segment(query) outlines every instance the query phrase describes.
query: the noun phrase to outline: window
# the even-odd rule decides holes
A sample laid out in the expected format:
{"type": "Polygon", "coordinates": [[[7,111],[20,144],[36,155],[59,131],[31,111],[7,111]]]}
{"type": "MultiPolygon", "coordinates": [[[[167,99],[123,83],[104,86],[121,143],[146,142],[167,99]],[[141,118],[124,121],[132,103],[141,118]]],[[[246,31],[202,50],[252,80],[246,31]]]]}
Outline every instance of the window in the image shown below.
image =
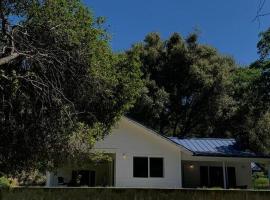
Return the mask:
{"type": "Polygon", "coordinates": [[[146,178],[148,177],[148,158],[146,157],[134,157],[133,160],[133,177],[146,178]]]}
{"type": "Polygon", "coordinates": [[[200,186],[203,187],[209,187],[209,170],[208,166],[200,166],[200,186]]]}
{"type": "MultiPolygon", "coordinates": [[[[224,187],[224,182],[223,171],[222,167],[206,166],[201,166],[200,169],[200,173],[201,187],[224,187]]],[[[226,170],[225,175],[227,182],[227,188],[234,188],[236,185],[235,167],[227,167],[226,170]]]]}
{"type": "Polygon", "coordinates": [[[68,184],[71,186],[95,186],[95,171],[83,170],[73,170],[72,173],[72,179],[70,183],[68,184]]]}
{"type": "Polygon", "coordinates": [[[209,178],[210,184],[209,182],[210,187],[222,187],[224,186],[223,179],[223,171],[222,167],[216,167],[210,166],[209,169],[209,178]]]}
{"type": "Polygon", "coordinates": [[[163,177],[163,158],[149,158],[150,162],[150,177],[163,177]]]}
{"type": "Polygon", "coordinates": [[[235,188],[236,186],[236,175],[235,168],[233,167],[227,167],[227,188],[235,188]]]}
{"type": "Polygon", "coordinates": [[[154,177],[152,178],[158,177],[162,177],[164,176],[163,171],[163,158],[158,158],[150,157],[152,158],[144,157],[134,157],[133,160],[133,177],[143,178],[154,177]]]}

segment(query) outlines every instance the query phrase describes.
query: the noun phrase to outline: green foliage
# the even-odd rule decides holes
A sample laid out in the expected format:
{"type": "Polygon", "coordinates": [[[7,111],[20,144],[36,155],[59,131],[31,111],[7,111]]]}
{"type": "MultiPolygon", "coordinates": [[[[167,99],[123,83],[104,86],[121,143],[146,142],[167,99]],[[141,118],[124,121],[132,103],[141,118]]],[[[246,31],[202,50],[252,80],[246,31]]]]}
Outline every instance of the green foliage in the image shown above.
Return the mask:
{"type": "Polygon", "coordinates": [[[233,80],[231,80],[232,84],[232,94],[235,100],[239,103],[241,103],[242,100],[248,97],[248,91],[250,91],[252,89],[253,85],[254,82],[259,79],[261,75],[261,71],[260,69],[252,68],[240,68],[236,70],[235,71],[230,78],[233,80]]]}
{"type": "Polygon", "coordinates": [[[262,172],[255,172],[253,175],[253,187],[256,189],[268,189],[269,187],[269,180],[267,176],[262,172]]]}
{"type": "Polygon", "coordinates": [[[257,178],[259,179],[255,179],[254,184],[254,188],[257,189],[268,189],[269,187],[269,179],[267,178],[257,178]]]}
{"type": "Polygon", "coordinates": [[[206,45],[202,45],[197,42],[198,36],[196,33],[190,35],[185,39],[176,32],[166,40],[162,40],[158,33],[151,33],[146,36],[144,42],[134,45],[130,52],[135,52],[139,54],[142,65],[141,69],[143,73],[143,77],[145,85],[141,95],[128,115],[165,135],[172,135],[180,137],[235,137],[243,149],[263,153],[270,153],[270,127],[269,123],[270,103],[270,82],[269,61],[268,57],[269,51],[269,29],[260,35],[260,40],[258,44],[258,51],[261,55],[261,59],[253,63],[248,67],[243,67],[237,66],[232,58],[222,55],[214,48],[206,45]]]}
{"type": "Polygon", "coordinates": [[[252,175],[253,180],[259,178],[266,178],[266,174],[265,176],[264,172],[254,172],[252,175]]]}
{"type": "Polygon", "coordinates": [[[269,29],[264,32],[260,33],[260,39],[257,45],[258,50],[258,54],[259,53],[262,60],[263,60],[269,56],[270,48],[270,29],[269,29]]]}
{"type": "Polygon", "coordinates": [[[23,171],[15,176],[13,177],[14,183],[16,180],[17,186],[44,186],[46,182],[46,178],[45,173],[43,173],[37,170],[34,170],[30,171],[23,171]]]}
{"type": "Polygon", "coordinates": [[[258,60],[250,64],[250,68],[260,69],[265,70],[270,68],[270,60],[266,59],[267,60],[258,60]]]}
{"type": "Polygon", "coordinates": [[[229,78],[230,86],[229,95],[233,100],[234,103],[232,105],[233,111],[227,121],[227,129],[231,134],[235,138],[239,141],[239,143],[243,149],[248,149],[257,152],[269,154],[270,150],[270,137],[269,130],[270,132],[269,119],[269,105],[270,100],[269,95],[269,83],[270,78],[269,73],[269,62],[266,58],[265,60],[260,60],[253,63],[249,67],[239,68],[233,71],[233,72],[229,78]]]}
{"type": "MultiPolygon", "coordinates": [[[[0,157],[0,171],[6,174],[13,174],[25,170],[53,168],[62,164],[70,157],[83,155],[90,150],[96,140],[107,134],[118,119],[132,106],[140,92],[142,84],[139,60],[137,54],[123,55],[114,55],[109,45],[108,34],[103,28],[100,19],[96,20],[90,11],[77,0],[23,1],[28,4],[25,8],[20,1],[7,1],[0,3],[4,10],[5,20],[14,15],[20,18],[18,24],[13,29],[2,29],[3,40],[0,44],[0,48],[6,50],[5,46],[11,43],[19,56],[9,61],[0,65],[0,157]],[[13,34],[14,40],[10,40],[9,34],[13,34]]],[[[11,50],[0,55],[0,61],[12,57],[15,53],[11,50]]]]}
{"type": "Polygon", "coordinates": [[[0,176],[0,190],[3,189],[8,189],[6,188],[10,189],[9,188],[17,186],[17,185],[16,181],[11,178],[7,178],[6,176],[2,176],[1,178],[0,176]]]}
{"type": "Polygon", "coordinates": [[[79,0],[5,0],[0,2],[0,17],[2,22],[0,26],[0,128],[0,173],[13,174],[26,170],[54,168],[70,160],[102,160],[102,155],[90,153],[95,141],[105,136],[118,119],[129,110],[128,115],[163,134],[181,137],[235,137],[241,144],[242,148],[264,153],[270,153],[270,74],[269,69],[270,29],[260,34],[260,39],[257,46],[260,59],[251,64],[250,67],[240,68],[231,57],[220,54],[214,47],[198,44],[198,34],[192,33],[186,39],[176,32],[164,41],[158,33],[151,33],[146,36],[144,41],[135,45],[125,53],[114,54],[109,45],[109,35],[103,27],[105,17],[95,18],[90,10],[83,6],[79,0]],[[12,27],[8,21],[13,16],[18,17],[18,23],[12,27]]]}
{"type": "Polygon", "coordinates": [[[131,51],[139,52],[145,86],[142,94],[129,114],[130,116],[155,129],[164,134],[170,135],[171,134],[182,137],[191,136],[210,136],[214,137],[224,135],[226,131],[224,123],[233,111],[234,100],[229,96],[230,82],[230,77],[236,66],[232,58],[221,55],[213,48],[208,46],[197,44],[197,34],[191,34],[185,41],[178,33],[174,33],[168,40],[162,40],[157,33],[149,33],[143,42],[134,46],[131,51]]]}
{"type": "Polygon", "coordinates": [[[7,179],[9,178],[7,178],[3,176],[4,177],[0,177],[0,188],[9,188],[10,186],[10,181],[7,179]]]}
{"type": "Polygon", "coordinates": [[[231,124],[231,130],[235,138],[239,140],[241,145],[243,149],[250,149],[256,152],[264,153],[268,154],[270,151],[270,133],[269,135],[270,127],[270,113],[269,106],[270,101],[269,94],[269,71],[252,66],[251,68],[240,69],[236,74],[233,79],[233,85],[234,83],[233,92],[233,96],[237,103],[237,109],[234,115],[230,120],[231,124]]]}

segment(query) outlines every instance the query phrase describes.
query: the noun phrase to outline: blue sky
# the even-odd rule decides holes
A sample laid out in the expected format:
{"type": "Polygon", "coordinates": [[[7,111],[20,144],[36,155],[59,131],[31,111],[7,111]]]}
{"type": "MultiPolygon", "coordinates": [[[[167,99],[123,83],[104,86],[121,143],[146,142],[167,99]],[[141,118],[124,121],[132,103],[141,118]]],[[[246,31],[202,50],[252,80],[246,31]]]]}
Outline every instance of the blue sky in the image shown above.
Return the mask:
{"type": "MultiPolygon", "coordinates": [[[[150,32],[159,32],[164,39],[169,37],[173,32],[179,32],[184,36],[196,29],[200,29],[200,42],[214,46],[222,53],[233,56],[239,64],[246,65],[258,58],[256,46],[258,39],[258,34],[269,26],[270,15],[260,19],[261,24],[252,21],[256,14],[259,0],[84,0],[85,4],[91,8],[96,16],[106,16],[108,29],[112,37],[112,47],[114,51],[123,51],[131,47],[132,44],[143,40],[146,34],[150,32]]],[[[263,12],[270,12],[270,2],[267,0],[263,12]]]]}

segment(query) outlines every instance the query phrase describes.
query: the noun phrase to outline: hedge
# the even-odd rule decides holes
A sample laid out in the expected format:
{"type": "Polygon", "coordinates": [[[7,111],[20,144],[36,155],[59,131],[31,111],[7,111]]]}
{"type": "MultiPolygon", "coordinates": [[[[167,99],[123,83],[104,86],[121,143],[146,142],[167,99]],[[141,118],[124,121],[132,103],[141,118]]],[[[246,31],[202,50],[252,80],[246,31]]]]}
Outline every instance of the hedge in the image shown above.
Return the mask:
{"type": "Polygon", "coordinates": [[[240,190],[205,190],[199,189],[195,190],[187,189],[143,189],[121,188],[13,188],[9,189],[0,189],[0,199],[3,200],[270,200],[270,191],[240,190]]]}

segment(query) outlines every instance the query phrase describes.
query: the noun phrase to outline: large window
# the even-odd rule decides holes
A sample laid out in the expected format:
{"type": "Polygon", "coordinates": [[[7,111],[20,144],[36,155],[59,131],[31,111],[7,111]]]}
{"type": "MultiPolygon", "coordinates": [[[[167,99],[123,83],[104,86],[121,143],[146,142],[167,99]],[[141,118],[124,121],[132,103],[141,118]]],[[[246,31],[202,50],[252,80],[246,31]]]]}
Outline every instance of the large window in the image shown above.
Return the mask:
{"type": "MultiPolygon", "coordinates": [[[[224,182],[223,171],[222,167],[206,166],[201,166],[200,169],[200,175],[201,187],[224,187],[224,182]]],[[[226,188],[235,188],[236,186],[236,181],[235,168],[233,167],[227,167],[226,170],[225,175],[227,184],[226,188]]]]}
{"type": "Polygon", "coordinates": [[[149,158],[150,162],[150,177],[163,177],[163,158],[149,158]]]}
{"type": "Polygon", "coordinates": [[[164,176],[163,171],[164,171],[163,166],[163,158],[149,157],[151,158],[145,157],[134,157],[133,160],[133,177],[143,178],[154,177],[152,178],[158,177],[162,177],[164,176]]]}
{"type": "Polygon", "coordinates": [[[200,169],[200,173],[201,187],[223,187],[223,172],[222,167],[206,166],[201,166],[200,169]]]}
{"type": "Polygon", "coordinates": [[[134,157],[133,160],[133,176],[136,177],[143,178],[147,178],[148,176],[148,158],[146,157],[134,157]]]}

